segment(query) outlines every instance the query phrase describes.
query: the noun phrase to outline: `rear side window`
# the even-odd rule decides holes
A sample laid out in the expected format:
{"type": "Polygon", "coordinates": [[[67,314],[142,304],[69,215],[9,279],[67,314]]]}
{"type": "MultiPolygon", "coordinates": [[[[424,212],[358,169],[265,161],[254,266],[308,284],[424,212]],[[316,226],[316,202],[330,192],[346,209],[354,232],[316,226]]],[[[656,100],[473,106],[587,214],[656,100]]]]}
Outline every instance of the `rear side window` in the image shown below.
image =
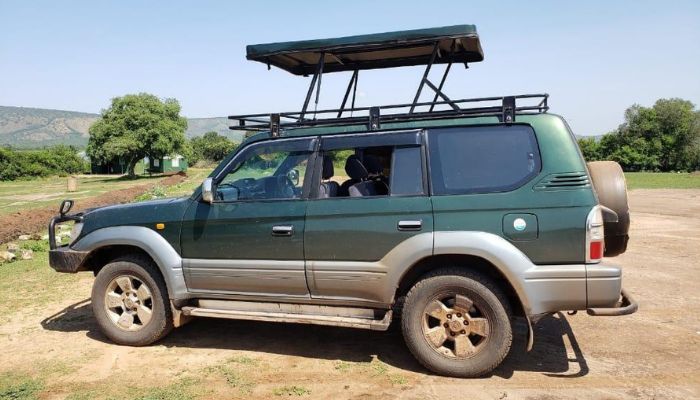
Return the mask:
{"type": "Polygon", "coordinates": [[[432,190],[434,195],[502,192],[512,190],[521,186],[540,172],[541,164],[536,138],[531,127],[523,125],[498,126],[470,127],[430,130],[428,136],[432,190]]]}

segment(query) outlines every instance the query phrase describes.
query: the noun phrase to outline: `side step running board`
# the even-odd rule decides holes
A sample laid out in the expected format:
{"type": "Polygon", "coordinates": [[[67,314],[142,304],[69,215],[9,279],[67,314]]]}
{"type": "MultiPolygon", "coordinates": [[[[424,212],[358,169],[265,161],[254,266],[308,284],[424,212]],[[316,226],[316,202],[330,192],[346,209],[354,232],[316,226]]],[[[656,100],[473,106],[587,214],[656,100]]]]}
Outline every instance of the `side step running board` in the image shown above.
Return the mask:
{"type": "Polygon", "coordinates": [[[181,309],[183,315],[190,316],[220,318],[240,320],[248,320],[272,322],[296,323],[344,327],[375,330],[378,331],[386,331],[391,323],[392,315],[392,310],[388,310],[381,320],[357,317],[325,315],[314,315],[293,313],[239,310],[216,309],[188,306],[186,306],[181,309]]]}

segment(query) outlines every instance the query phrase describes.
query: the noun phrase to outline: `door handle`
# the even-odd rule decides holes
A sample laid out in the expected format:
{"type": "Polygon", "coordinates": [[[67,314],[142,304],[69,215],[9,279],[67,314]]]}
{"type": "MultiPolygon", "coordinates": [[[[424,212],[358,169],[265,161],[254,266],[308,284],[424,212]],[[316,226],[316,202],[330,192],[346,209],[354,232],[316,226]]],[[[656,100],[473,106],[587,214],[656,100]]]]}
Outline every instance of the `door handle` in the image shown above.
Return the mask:
{"type": "Polygon", "coordinates": [[[295,228],[291,225],[281,225],[277,226],[273,226],[272,229],[272,235],[275,236],[292,236],[294,229],[295,228]]]}
{"type": "Polygon", "coordinates": [[[422,228],[422,221],[420,220],[401,220],[403,221],[399,221],[397,227],[399,231],[420,231],[422,228]]]}

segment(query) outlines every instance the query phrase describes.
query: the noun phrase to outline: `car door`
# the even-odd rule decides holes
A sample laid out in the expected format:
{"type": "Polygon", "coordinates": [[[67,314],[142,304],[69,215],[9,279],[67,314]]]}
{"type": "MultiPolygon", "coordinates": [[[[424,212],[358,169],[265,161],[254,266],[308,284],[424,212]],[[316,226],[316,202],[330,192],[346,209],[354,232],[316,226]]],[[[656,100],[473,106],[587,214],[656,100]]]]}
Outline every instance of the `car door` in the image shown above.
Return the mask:
{"type": "Polygon", "coordinates": [[[211,204],[203,201],[194,202],[187,211],[182,225],[181,244],[184,273],[190,291],[240,295],[309,297],[305,276],[303,238],[307,201],[309,176],[306,172],[313,160],[315,140],[310,138],[298,139],[278,139],[252,144],[241,151],[213,179],[215,199],[211,204]]]}
{"type": "MultiPolygon", "coordinates": [[[[386,167],[390,164],[389,176],[385,177],[390,190],[388,194],[353,197],[328,197],[310,199],[307,211],[304,245],[307,264],[307,278],[312,298],[354,300],[361,302],[387,302],[387,283],[392,275],[392,265],[385,258],[394,248],[421,234],[427,255],[432,254],[432,239],[433,223],[431,202],[427,194],[427,180],[425,176],[425,157],[422,150],[422,131],[411,132],[377,133],[322,138],[319,160],[341,153],[358,159],[373,152],[384,155],[386,167]]],[[[327,185],[342,172],[342,160],[334,159],[335,165],[332,174],[324,168],[322,185],[327,185]]]]}

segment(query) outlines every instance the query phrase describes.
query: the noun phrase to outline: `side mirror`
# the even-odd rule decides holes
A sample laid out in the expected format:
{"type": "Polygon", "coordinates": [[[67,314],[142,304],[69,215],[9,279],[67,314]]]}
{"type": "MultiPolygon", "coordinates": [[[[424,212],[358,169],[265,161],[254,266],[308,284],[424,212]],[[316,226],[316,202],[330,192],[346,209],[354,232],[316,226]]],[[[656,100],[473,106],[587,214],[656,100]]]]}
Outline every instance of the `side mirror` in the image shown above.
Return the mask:
{"type": "Polygon", "coordinates": [[[299,182],[299,171],[296,169],[292,169],[294,170],[290,170],[287,174],[288,179],[296,186],[298,186],[299,182]]]}
{"type": "Polygon", "coordinates": [[[63,216],[69,212],[72,207],[74,203],[73,200],[63,200],[63,201],[60,206],[59,211],[60,215],[63,216]]]}
{"type": "Polygon", "coordinates": [[[211,178],[207,178],[203,181],[202,186],[202,199],[203,201],[211,204],[214,200],[213,185],[213,179],[211,178]]]}

